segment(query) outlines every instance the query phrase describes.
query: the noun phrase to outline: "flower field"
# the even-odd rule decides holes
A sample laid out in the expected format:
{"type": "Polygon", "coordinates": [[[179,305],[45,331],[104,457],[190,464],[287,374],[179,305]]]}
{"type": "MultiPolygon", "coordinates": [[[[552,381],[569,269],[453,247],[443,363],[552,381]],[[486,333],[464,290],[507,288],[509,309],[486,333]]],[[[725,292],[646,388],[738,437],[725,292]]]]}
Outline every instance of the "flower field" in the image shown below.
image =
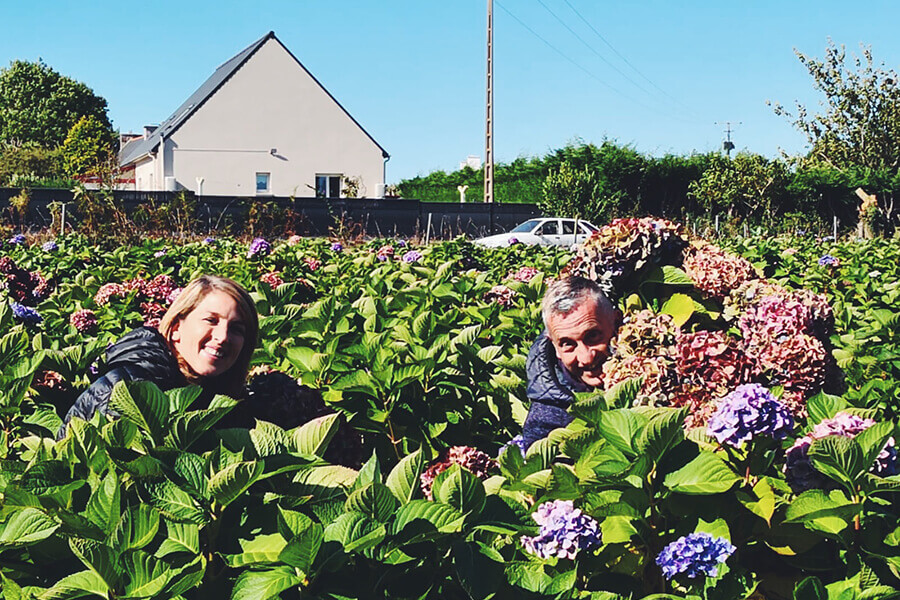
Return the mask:
{"type": "Polygon", "coordinates": [[[485,250],[460,240],[423,246],[396,241],[206,239],[178,245],[160,239],[111,251],[91,246],[77,235],[41,243],[23,236],[3,241],[0,252],[0,580],[4,599],[17,598],[598,598],[730,598],[873,599],[900,595],[900,506],[895,444],[900,395],[900,250],[893,241],[825,242],[811,238],[741,239],[714,244],[688,238],[675,224],[649,218],[614,221],[576,252],[519,245],[485,250]],[[218,396],[206,409],[191,408],[199,389],[161,391],[146,383],[117,387],[110,404],[122,418],[71,422],[66,438],[55,440],[62,417],[102,363],[106,345],[140,324],[156,324],[182,286],[203,272],[229,276],[253,292],[260,316],[260,340],[245,401],[218,396]],[[525,450],[514,442],[526,414],[525,355],[540,330],[540,302],[547,280],[564,272],[590,276],[607,289],[626,316],[604,370],[605,390],[580,396],[570,410],[576,420],[525,450]]]}

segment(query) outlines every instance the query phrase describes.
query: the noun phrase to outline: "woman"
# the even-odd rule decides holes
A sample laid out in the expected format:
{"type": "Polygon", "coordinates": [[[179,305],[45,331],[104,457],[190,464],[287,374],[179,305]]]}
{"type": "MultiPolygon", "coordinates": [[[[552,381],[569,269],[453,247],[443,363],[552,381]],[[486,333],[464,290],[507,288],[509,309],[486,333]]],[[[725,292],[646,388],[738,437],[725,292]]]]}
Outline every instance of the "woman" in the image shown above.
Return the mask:
{"type": "Polygon", "coordinates": [[[258,333],[258,316],[252,298],[239,284],[225,277],[205,275],[194,280],[183,289],[162,318],[158,328],[141,327],[127,334],[107,350],[106,372],[81,394],[66,416],[58,437],[64,435],[66,425],[74,416],[89,421],[97,410],[106,414],[112,389],[118,381],[151,381],[164,391],[194,383],[204,389],[201,399],[208,403],[216,393],[241,398],[258,333]]]}

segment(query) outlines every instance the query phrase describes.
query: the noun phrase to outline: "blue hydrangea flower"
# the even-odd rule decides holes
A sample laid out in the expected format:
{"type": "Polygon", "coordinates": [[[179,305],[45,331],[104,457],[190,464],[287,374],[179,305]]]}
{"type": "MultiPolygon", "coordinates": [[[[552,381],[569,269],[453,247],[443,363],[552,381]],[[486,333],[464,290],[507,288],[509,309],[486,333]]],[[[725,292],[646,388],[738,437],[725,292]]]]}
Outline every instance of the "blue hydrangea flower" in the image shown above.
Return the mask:
{"type": "Polygon", "coordinates": [[[335,252],[342,252],[343,248],[343,246],[341,242],[334,242],[331,246],[331,250],[335,252]]]}
{"type": "Polygon", "coordinates": [[[26,239],[25,235],[21,234],[17,234],[8,239],[10,244],[17,245],[21,245],[25,243],[26,239]]]}
{"type": "Polygon", "coordinates": [[[396,244],[399,247],[405,247],[407,246],[407,242],[404,240],[401,239],[397,241],[396,244]]]}
{"type": "Polygon", "coordinates": [[[55,240],[51,240],[46,242],[42,245],[42,250],[46,252],[54,252],[58,250],[58,245],[55,240]]]}
{"type": "Polygon", "coordinates": [[[407,252],[402,256],[402,261],[406,263],[413,263],[417,262],[422,259],[422,254],[415,250],[411,250],[407,252]]]}
{"type": "Polygon", "coordinates": [[[732,392],[720,400],[716,411],[709,420],[707,432],[721,444],[727,444],[738,449],[756,436],[763,435],[772,437],[777,440],[783,439],[793,430],[794,421],[790,411],[763,386],[755,383],[740,385],[732,392]]]}
{"type": "Polygon", "coordinates": [[[601,546],[601,533],[597,521],[575,508],[571,500],[557,500],[541,504],[531,517],[541,526],[538,535],[533,537],[523,536],[521,542],[526,551],[541,558],[553,557],[574,559],[581,550],[589,550],[601,546]]]}
{"type": "Polygon", "coordinates": [[[36,324],[41,322],[42,318],[36,309],[25,306],[16,302],[12,302],[10,305],[14,315],[20,322],[31,324],[36,324]]]}
{"type": "Polygon", "coordinates": [[[264,238],[258,237],[251,241],[248,251],[247,256],[249,258],[257,255],[261,256],[265,256],[269,254],[271,250],[271,245],[264,238]]]}
{"type": "Polygon", "coordinates": [[[215,238],[211,237],[206,237],[200,242],[205,245],[210,245],[215,243],[216,242],[215,238]]]}
{"type": "Polygon", "coordinates": [[[667,545],[656,558],[656,563],[661,568],[666,579],[670,580],[679,575],[684,575],[689,578],[696,578],[702,575],[714,577],[718,574],[718,565],[725,562],[736,549],[729,541],[723,538],[715,537],[708,533],[693,533],[682,537],[667,545]]]}
{"type": "Polygon", "coordinates": [[[838,266],[840,262],[838,258],[828,254],[824,254],[818,261],[819,266],[838,266]]]}

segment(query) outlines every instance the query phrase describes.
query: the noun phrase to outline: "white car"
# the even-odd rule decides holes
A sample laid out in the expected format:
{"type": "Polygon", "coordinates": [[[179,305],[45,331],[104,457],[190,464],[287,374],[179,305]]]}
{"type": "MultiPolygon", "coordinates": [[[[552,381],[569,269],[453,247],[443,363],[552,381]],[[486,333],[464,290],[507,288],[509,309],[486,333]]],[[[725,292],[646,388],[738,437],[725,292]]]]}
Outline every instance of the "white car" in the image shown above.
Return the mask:
{"type": "Polygon", "coordinates": [[[522,223],[508,232],[476,239],[473,243],[488,247],[504,247],[516,242],[534,245],[553,245],[571,247],[586,240],[598,228],[587,221],[568,218],[551,218],[535,218],[522,223]]]}

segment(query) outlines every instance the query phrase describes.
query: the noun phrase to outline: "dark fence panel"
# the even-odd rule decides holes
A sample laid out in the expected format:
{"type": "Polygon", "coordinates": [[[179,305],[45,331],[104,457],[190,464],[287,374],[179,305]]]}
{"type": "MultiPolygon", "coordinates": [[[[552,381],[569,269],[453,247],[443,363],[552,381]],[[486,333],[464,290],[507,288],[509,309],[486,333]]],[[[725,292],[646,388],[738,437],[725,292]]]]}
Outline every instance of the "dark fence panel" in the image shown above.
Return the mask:
{"type": "MultiPolygon", "coordinates": [[[[430,237],[447,239],[461,235],[473,238],[509,230],[519,223],[541,214],[536,204],[426,203],[410,199],[335,199],[268,197],[266,201],[293,212],[298,232],[307,235],[327,235],[331,229],[343,225],[371,236],[424,236],[430,220],[430,237]]],[[[196,215],[200,230],[220,230],[232,223],[239,225],[245,221],[253,203],[263,199],[223,196],[203,196],[196,199],[196,215]]],[[[40,228],[51,225],[49,205],[53,202],[67,202],[67,214],[77,222],[77,213],[72,190],[35,188],[31,190],[25,226],[40,228]]],[[[115,198],[126,212],[131,213],[141,205],[160,205],[172,200],[174,192],[115,191],[115,198]]],[[[9,218],[10,199],[21,193],[20,189],[0,188],[0,211],[9,218]]]]}

